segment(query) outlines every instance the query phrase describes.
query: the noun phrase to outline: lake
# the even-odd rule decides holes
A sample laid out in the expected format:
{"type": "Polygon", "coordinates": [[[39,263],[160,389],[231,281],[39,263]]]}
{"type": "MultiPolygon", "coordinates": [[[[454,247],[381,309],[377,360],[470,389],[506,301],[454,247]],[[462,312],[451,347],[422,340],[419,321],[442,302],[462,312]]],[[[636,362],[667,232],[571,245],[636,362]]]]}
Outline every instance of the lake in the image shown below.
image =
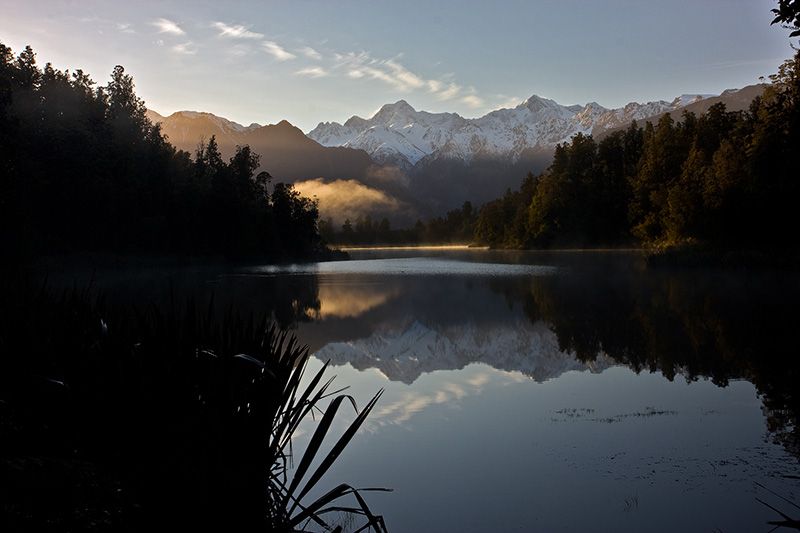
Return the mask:
{"type": "MultiPolygon", "coordinates": [[[[99,274],[95,283],[122,298],[163,299],[167,281],[174,293],[213,294],[218,305],[271,313],[282,326],[291,327],[315,355],[310,371],[330,360],[332,374],[362,406],[381,388],[385,393],[365,425],[323,481],[322,489],[344,482],[357,487],[388,487],[394,492],[366,494],[372,510],[384,516],[390,531],[767,531],[780,516],[757,498],[795,517],[800,514],[780,497],[800,503],[800,443],[797,430],[798,330],[800,279],[791,273],[706,270],[646,270],[635,252],[503,252],[463,249],[352,250],[352,261],[296,265],[99,274]]],[[[294,443],[301,450],[313,427],[309,422],[294,443]]]]}

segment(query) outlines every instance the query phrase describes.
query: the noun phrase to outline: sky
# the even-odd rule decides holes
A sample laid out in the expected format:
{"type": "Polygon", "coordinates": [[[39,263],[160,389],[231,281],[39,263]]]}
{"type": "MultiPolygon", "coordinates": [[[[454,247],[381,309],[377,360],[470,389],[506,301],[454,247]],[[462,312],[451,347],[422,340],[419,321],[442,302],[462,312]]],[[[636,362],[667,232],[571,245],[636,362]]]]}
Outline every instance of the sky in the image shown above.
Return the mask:
{"type": "Polygon", "coordinates": [[[180,110],[208,111],[246,125],[275,123],[285,119],[307,132],[322,121],[343,122],[353,114],[368,118],[384,104],[404,99],[418,110],[456,112],[466,117],[478,117],[494,109],[514,106],[535,93],[566,105],[595,101],[606,107],[620,107],[631,101],[671,100],[681,94],[717,94],[726,89],[747,86],[776,71],[779,64],[792,55],[787,30],[770,25],[772,0],[499,0],[357,1],[353,0],[231,1],[0,0],[0,41],[18,51],[28,44],[36,50],[39,63],[51,62],[58,68],[82,69],[104,84],[114,66],[121,63],[134,78],[138,93],[150,108],[165,115],[180,110]]]}

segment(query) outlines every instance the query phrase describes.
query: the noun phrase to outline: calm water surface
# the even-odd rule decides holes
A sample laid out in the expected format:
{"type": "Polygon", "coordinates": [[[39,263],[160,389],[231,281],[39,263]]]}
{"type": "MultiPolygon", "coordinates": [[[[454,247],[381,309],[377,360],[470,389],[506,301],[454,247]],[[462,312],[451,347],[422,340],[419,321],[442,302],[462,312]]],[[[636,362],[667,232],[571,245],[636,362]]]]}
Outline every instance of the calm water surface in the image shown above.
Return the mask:
{"type": "MultiPolygon", "coordinates": [[[[362,405],[380,388],[386,391],[365,426],[327,476],[326,489],[342,481],[359,487],[388,486],[395,492],[368,494],[372,509],[383,514],[391,531],[769,531],[768,521],[780,517],[755,499],[759,498],[796,517],[798,512],[762,486],[795,502],[800,501],[797,423],[797,306],[800,282],[791,274],[706,271],[665,272],[644,270],[633,255],[614,253],[507,253],[478,250],[353,251],[353,261],[282,267],[248,267],[223,272],[198,270],[170,276],[177,289],[212,291],[221,303],[271,312],[283,325],[293,327],[315,354],[311,370],[330,360],[337,378],[362,405]]],[[[137,292],[155,294],[162,277],[142,276],[137,292]]],[[[313,429],[308,425],[296,443],[300,447],[313,429]]],[[[131,286],[124,277],[107,283],[131,286]]]]}

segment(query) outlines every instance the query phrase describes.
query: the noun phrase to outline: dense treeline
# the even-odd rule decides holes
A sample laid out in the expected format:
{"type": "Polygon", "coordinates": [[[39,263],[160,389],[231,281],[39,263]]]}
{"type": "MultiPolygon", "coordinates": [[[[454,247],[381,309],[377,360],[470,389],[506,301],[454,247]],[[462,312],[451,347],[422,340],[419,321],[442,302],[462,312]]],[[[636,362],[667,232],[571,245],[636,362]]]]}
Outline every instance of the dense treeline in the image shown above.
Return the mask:
{"type": "Polygon", "coordinates": [[[701,245],[716,248],[769,248],[794,244],[794,209],[800,186],[796,159],[800,142],[800,53],[784,63],[762,96],[754,100],[747,111],[728,112],[723,104],[716,104],[700,117],[686,111],[677,123],[670,115],[663,115],[657,123],[640,126],[633,122],[627,130],[615,132],[598,141],[581,133],[556,149],[553,163],[543,175],[526,177],[519,191],[513,191],[481,208],[475,232],[476,241],[493,246],[514,248],[568,246],[600,246],[638,243],[650,246],[701,245]]]}
{"type": "Polygon", "coordinates": [[[392,229],[388,219],[374,220],[369,216],[359,216],[354,223],[347,218],[338,231],[331,219],[320,220],[320,233],[326,242],[349,245],[358,244],[372,245],[379,244],[462,244],[472,242],[478,212],[468,200],[458,209],[451,210],[443,216],[432,218],[426,221],[418,220],[413,227],[404,229],[392,229]]]}
{"type": "Polygon", "coordinates": [[[269,191],[270,174],[256,172],[260,157],[243,145],[229,161],[223,161],[213,136],[192,155],[175,149],[145,116],[144,102],[135,94],[133,80],[120,65],[114,69],[109,82],[100,88],[83,71],[59,71],[48,64],[41,70],[30,46],[15,57],[11,49],[0,43],[0,223],[0,236],[5,254],[28,256],[79,251],[141,252],[264,257],[297,256],[318,252],[322,248],[316,227],[318,215],[316,203],[300,196],[290,185],[277,184],[269,191]]]}

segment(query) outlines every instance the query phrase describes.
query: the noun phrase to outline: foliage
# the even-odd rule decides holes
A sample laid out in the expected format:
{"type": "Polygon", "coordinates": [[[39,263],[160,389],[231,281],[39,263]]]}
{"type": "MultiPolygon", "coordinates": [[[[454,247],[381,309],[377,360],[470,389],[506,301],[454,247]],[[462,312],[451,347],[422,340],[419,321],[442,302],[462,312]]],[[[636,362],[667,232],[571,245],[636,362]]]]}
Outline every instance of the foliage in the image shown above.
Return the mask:
{"type": "Polygon", "coordinates": [[[796,37],[800,36],[800,1],[796,0],[778,0],[779,7],[771,11],[776,15],[771,24],[781,24],[788,28],[793,30],[790,35],[792,37],[796,37]]]}
{"type": "Polygon", "coordinates": [[[424,222],[420,220],[411,228],[403,229],[392,229],[389,220],[385,217],[378,221],[367,215],[357,217],[354,224],[348,217],[342,225],[340,232],[336,231],[332,220],[320,221],[320,233],[325,241],[338,244],[455,244],[471,243],[477,220],[477,211],[470,202],[466,200],[460,209],[451,210],[443,216],[435,217],[424,222]]]}
{"type": "Polygon", "coordinates": [[[240,316],[230,309],[220,316],[212,300],[206,309],[192,303],[140,309],[110,304],[88,290],[57,293],[27,287],[6,289],[0,311],[0,465],[2,520],[11,530],[141,530],[157,522],[169,528],[286,531],[303,529],[310,523],[332,530],[325,513],[345,508],[377,530],[384,530],[382,519],[371,512],[359,491],[343,484],[313,500],[308,495],[350,441],[377,401],[380,392],[362,409],[326,455],[319,452],[341,405],[355,400],[330,389],[333,379],[323,380],[327,364],[308,380],[303,377],[309,357],[308,349],[264,319],[240,316]],[[330,400],[296,470],[291,468],[292,438],[299,426],[330,400]],[[355,504],[344,508],[341,497],[353,498],[355,504]]]}
{"type": "Polygon", "coordinates": [[[532,200],[533,194],[538,184],[537,179],[531,174],[527,175],[519,191],[507,190],[505,195],[500,199],[488,203],[481,208],[475,227],[475,239],[480,242],[492,246],[524,247],[528,245],[527,220],[527,207],[532,200]]]}
{"type": "Polygon", "coordinates": [[[475,237],[481,243],[501,247],[603,246],[637,242],[647,246],[702,245],[713,248],[773,249],[794,243],[793,214],[800,189],[795,158],[800,144],[800,52],[782,65],[761,97],[755,99],[747,111],[728,112],[722,103],[715,104],[700,117],[686,111],[677,123],[669,114],[640,128],[634,121],[625,132],[614,132],[598,142],[581,134],[556,148],[553,163],[542,176],[526,178],[520,190],[485,205],[480,211],[475,237]]]}
{"type": "Polygon", "coordinates": [[[15,57],[9,47],[0,45],[0,240],[6,254],[28,256],[79,251],[178,253],[204,255],[291,257],[313,254],[323,250],[316,228],[318,213],[315,203],[298,195],[290,185],[277,184],[269,194],[270,174],[256,172],[260,158],[246,146],[239,147],[231,160],[223,162],[214,137],[199,146],[193,157],[170,146],[158,127],[146,119],[144,102],[136,95],[133,80],[120,65],[114,68],[109,82],[100,88],[81,70],[72,73],[54,69],[49,63],[41,70],[30,46],[15,57]]]}

